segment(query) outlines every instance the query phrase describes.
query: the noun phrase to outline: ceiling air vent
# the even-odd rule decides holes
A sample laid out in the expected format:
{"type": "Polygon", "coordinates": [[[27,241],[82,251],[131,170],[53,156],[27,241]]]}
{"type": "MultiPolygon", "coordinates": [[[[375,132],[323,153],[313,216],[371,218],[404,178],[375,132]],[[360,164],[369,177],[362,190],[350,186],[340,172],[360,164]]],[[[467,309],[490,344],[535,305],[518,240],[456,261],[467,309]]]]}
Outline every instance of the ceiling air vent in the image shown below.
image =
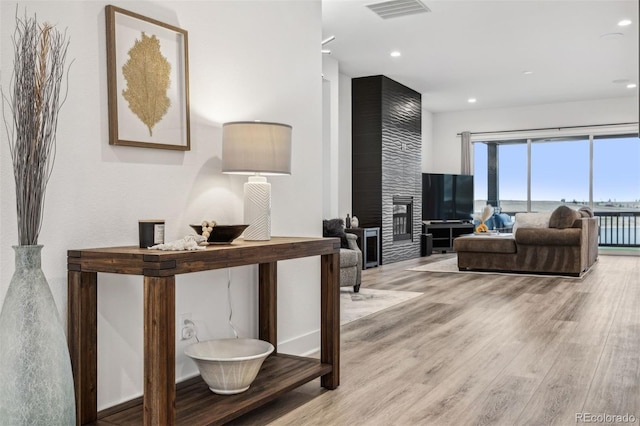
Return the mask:
{"type": "Polygon", "coordinates": [[[430,9],[419,0],[393,0],[372,4],[365,6],[382,18],[385,19],[395,18],[405,16],[421,13],[430,12],[430,9]]]}

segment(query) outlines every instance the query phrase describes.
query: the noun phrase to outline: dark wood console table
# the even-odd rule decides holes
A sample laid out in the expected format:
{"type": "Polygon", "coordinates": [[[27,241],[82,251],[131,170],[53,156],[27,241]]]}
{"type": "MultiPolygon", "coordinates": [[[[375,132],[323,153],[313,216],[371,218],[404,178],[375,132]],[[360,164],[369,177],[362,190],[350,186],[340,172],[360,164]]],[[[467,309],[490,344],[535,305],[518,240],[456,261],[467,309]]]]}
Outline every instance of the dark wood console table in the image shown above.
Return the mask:
{"type": "Polygon", "coordinates": [[[340,241],[336,238],[273,237],[270,241],[251,242],[239,240],[230,245],[213,245],[199,251],[155,251],[133,247],[94,248],[96,249],[68,250],[68,338],[75,385],[78,424],[124,424],[169,425],[178,424],[199,425],[222,424],[250,411],[303,384],[320,376],[323,388],[334,389],[339,386],[339,253],[340,241]],[[236,395],[222,396],[212,393],[200,377],[175,385],[175,275],[244,265],[259,264],[259,338],[274,344],[276,350],[265,362],[257,378],[248,391],[236,395]],[[144,297],[144,374],[143,397],[97,413],[97,272],[143,275],[144,297]],[[321,360],[277,353],[277,262],[281,260],[300,258],[321,255],[321,360]]]}

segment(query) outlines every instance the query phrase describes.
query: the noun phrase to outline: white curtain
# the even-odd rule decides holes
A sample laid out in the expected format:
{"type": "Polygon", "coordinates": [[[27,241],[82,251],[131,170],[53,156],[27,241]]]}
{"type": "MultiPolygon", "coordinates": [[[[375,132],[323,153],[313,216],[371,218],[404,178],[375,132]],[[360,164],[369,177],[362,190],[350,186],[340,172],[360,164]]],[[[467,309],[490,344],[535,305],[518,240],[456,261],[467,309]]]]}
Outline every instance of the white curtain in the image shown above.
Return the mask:
{"type": "Polygon", "coordinates": [[[472,174],[471,163],[471,159],[472,153],[471,151],[472,147],[471,140],[471,135],[469,131],[461,132],[461,174],[469,175],[472,174]]]}

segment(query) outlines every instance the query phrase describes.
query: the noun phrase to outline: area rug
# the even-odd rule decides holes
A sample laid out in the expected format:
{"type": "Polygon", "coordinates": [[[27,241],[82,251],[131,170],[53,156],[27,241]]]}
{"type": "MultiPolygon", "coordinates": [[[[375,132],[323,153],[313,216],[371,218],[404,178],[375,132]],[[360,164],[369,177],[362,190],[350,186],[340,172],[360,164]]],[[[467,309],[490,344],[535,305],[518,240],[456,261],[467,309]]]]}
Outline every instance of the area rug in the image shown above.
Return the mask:
{"type": "Polygon", "coordinates": [[[417,292],[382,290],[378,290],[365,288],[361,288],[359,293],[354,293],[352,287],[341,287],[340,291],[341,301],[341,325],[343,325],[409,300],[421,295],[422,293],[417,292]]]}
{"type": "Polygon", "coordinates": [[[557,278],[574,279],[582,280],[586,274],[586,273],[579,277],[561,275],[525,273],[489,271],[459,271],[457,264],[457,257],[452,257],[416,267],[407,269],[411,271],[424,272],[458,273],[465,274],[491,274],[498,275],[521,276],[528,276],[546,278],[544,277],[557,278]]]}

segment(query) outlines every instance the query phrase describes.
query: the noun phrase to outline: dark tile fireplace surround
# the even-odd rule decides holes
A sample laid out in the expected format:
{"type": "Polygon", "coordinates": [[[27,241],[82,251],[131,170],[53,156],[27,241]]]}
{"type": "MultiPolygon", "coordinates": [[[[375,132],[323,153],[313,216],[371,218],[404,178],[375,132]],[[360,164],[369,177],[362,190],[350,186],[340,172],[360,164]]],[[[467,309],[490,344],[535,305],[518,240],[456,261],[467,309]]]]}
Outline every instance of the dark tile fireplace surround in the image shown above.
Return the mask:
{"type": "Polygon", "coordinates": [[[360,219],[360,227],[381,227],[380,250],[382,264],[418,257],[420,253],[421,212],[422,208],[421,167],[421,94],[384,76],[372,76],[352,79],[352,211],[360,219]]]}

